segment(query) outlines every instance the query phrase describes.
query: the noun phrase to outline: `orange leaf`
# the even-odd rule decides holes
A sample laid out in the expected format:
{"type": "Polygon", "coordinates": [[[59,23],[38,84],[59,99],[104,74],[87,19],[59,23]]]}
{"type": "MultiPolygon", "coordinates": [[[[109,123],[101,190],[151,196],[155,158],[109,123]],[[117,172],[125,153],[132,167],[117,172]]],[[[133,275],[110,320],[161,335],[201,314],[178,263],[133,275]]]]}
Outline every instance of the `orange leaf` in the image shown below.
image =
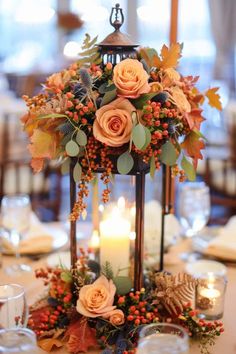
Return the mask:
{"type": "Polygon", "coordinates": [[[83,317],[79,319],[70,324],[65,336],[69,336],[69,339],[67,343],[67,348],[69,352],[76,354],[80,352],[87,352],[89,348],[92,348],[97,347],[96,333],[95,329],[90,327],[86,318],[84,317],[83,317]]]}
{"type": "Polygon", "coordinates": [[[43,168],[44,164],[44,158],[32,158],[31,162],[31,166],[34,172],[36,173],[40,172],[43,168]]]}
{"type": "Polygon", "coordinates": [[[201,123],[206,119],[201,116],[202,110],[200,109],[192,109],[191,112],[187,113],[186,115],[186,119],[189,125],[190,130],[193,130],[195,128],[198,130],[200,130],[200,127],[201,123]]]}
{"type": "Polygon", "coordinates": [[[181,145],[182,148],[186,151],[187,155],[193,159],[193,162],[195,169],[197,166],[198,159],[203,159],[203,154],[202,156],[201,150],[205,148],[205,143],[195,131],[191,131],[185,138],[183,143],[181,145]]]}
{"type": "Polygon", "coordinates": [[[222,105],[220,100],[220,96],[217,92],[219,88],[220,87],[216,87],[209,89],[205,92],[205,96],[208,98],[208,102],[210,106],[215,108],[219,110],[222,110],[222,105]]]}
{"type": "Polygon", "coordinates": [[[55,156],[56,147],[55,140],[51,135],[38,129],[36,129],[31,137],[31,143],[29,146],[29,150],[33,158],[51,158],[55,156]]]}
{"type": "Polygon", "coordinates": [[[44,350],[48,352],[49,352],[56,348],[55,347],[59,348],[63,346],[63,345],[62,341],[56,338],[46,338],[44,339],[38,340],[38,346],[42,348],[44,350]]]}
{"type": "Polygon", "coordinates": [[[174,44],[172,44],[169,49],[166,45],[163,45],[162,49],[161,50],[161,60],[159,57],[155,58],[155,66],[158,66],[156,67],[165,69],[170,68],[174,68],[178,65],[178,61],[181,56],[181,45],[178,43],[174,44]]]}

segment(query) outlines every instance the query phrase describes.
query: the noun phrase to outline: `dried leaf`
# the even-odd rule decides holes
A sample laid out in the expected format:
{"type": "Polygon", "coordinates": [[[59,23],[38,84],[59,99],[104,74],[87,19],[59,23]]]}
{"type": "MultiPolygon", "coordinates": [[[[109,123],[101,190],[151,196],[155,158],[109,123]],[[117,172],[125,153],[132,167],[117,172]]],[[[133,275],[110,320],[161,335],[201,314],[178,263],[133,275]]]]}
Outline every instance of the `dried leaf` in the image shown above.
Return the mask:
{"type": "Polygon", "coordinates": [[[210,106],[215,108],[219,110],[222,110],[222,105],[220,100],[220,96],[217,92],[219,88],[220,87],[216,87],[209,89],[205,92],[205,96],[208,98],[208,102],[210,106]]]}
{"type": "Polygon", "coordinates": [[[156,274],[155,279],[156,288],[154,291],[154,296],[156,296],[157,301],[163,305],[169,313],[177,315],[182,312],[184,308],[184,304],[191,299],[194,293],[196,285],[199,282],[190,275],[185,273],[175,276],[161,272],[156,274]]]}
{"type": "Polygon", "coordinates": [[[49,134],[38,129],[36,129],[31,137],[31,143],[29,146],[29,150],[33,158],[51,158],[55,157],[56,147],[55,140],[54,140],[52,135],[49,134]]]}
{"type": "Polygon", "coordinates": [[[95,329],[90,327],[86,318],[84,317],[83,317],[79,319],[70,324],[67,331],[66,332],[65,337],[69,336],[69,339],[67,343],[67,348],[69,352],[76,354],[80,352],[86,352],[91,348],[97,347],[96,333],[95,329]]]}
{"type": "Polygon", "coordinates": [[[153,59],[154,63],[154,67],[155,66],[158,68],[166,69],[169,68],[175,68],[178,64],[178,60],[180,59],[181,55],[181,46],[179,43],[175,43],[170,46],[170,48],[169,48],[165,45],[164,44],[161,50],[161,58],[158,56],[157,56],[153,59]]]}
{"type": "Polygon", "coordinates": [[[186,151],[187,155],[193,159],[193,164],[196,169],[197,165],[198,159],[203,159],[203,154],[202,156],[201,150],[204,149],[205,145],[204,141],[200,138],[200,137],[195,131],[191,131],[185,138],[183,143],[181,145],[182,148],[186,151]]]}
{"type": "Polygon", "coordinates": [[[63,345],[62,341],[56,338],[46,338],[38,340],[38,346],[42,348],[44,350],[48,352],[49,352],[56,348],[55,347],[59,348],[63,346],[63,345]]]}
{"type": "Polygon", "coordinates": [[[189,125],[190,130],[193,130],[195,128],[199,130],[202,122],[206,119],[202,117],[201,112],[202,114],[202,109],[192,109],[191,112],[187,113],[186,114],[186,119],[189,125]]]}

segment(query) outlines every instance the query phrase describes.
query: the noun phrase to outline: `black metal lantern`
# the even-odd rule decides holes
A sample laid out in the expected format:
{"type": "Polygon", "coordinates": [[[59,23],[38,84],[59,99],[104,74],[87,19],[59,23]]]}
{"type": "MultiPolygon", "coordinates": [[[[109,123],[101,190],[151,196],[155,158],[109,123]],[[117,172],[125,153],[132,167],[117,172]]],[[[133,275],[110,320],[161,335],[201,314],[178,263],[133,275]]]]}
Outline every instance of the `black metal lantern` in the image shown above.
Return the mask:
{"type": "MultiPolygon", "coordinates": [[[[144,214],[145,192],[145,177],[148,172],[149,174],[149,165],[144,163],[142,159],[138,156],[134,158],[134,165],[129,174],[135,177],[135,203],[136,207],[135,226],[136,237],[135,242],[134,267],[134,288],[139,291],[143,285],[143,272],[144,250],[144,214]]],[[[98,45],[102,58],[103,65],[109,62],[114,65],[127,58],[135,58],[138,56],[135,48],[139,46],[133,43],[128,36],[120,32],[120,28],[124,21],[124,16],[119,4],[112,8],[110,19],[110,23],[115,29],[115,31],[109,35],[98,45]],[[115,18],[113,21],[113,15],[115,18]]],[[[162,183],[163,187],[162,204],[161,244],[160,253],[160,270],[163,270],[164,237],[164,216],[169,213],[170,205],[168,198],[167,191],[169,188],[169,184],[166,172],[166,166],[163,166],[163,179],[162,183]]],[[[76,250],[76,221],[71,221],[70,239],[71,245],[71,264],[74,265],[77,259],[76,250]]],[[[72,160],[70,170],[70,188],[71,210],[73,209],[76,197],[76,185],[73,176],[73,171],[76,160],[72,160]]],[[[104,170],[99,168],[95,171],[101,174],[104,170]]],[[[117,168],[111,171],[114,174],[118,174],[117,168]]],[[[116,160],[118,157],[113,156],[116,160]]],[[[117,166],[115,162],[113,166],[117,166]]]]}
{"type": "Polygon", "coordinates": [[[103,41],[98,44],[99,49],[102,59],[104,65],[108,62],[112,63],[114,65],[123,60],[127,58],[137,58],[137,53],[135,48],[140,45],[133,43],[129,36],[121,32],[120,29],[124,22],[124,18],[123,11],[119,4],[117,4],[112,8],[110,18],[110,24],[115,28],[114,32],[108,35],[103,41]]]}

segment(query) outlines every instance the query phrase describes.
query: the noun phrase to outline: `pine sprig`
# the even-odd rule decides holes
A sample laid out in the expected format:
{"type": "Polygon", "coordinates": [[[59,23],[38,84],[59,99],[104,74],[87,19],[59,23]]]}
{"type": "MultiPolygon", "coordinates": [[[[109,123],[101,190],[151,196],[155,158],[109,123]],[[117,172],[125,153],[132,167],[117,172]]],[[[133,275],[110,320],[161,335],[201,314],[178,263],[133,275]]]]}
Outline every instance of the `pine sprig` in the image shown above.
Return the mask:
{"type": "Polygon", "coordinates": [[[113,272],[111,264],[107,261],[106,261],[104,265],[102,267],[102,274],[104,274],[108,280],[113,279],[114,277],[114,272],[113,272]]]}

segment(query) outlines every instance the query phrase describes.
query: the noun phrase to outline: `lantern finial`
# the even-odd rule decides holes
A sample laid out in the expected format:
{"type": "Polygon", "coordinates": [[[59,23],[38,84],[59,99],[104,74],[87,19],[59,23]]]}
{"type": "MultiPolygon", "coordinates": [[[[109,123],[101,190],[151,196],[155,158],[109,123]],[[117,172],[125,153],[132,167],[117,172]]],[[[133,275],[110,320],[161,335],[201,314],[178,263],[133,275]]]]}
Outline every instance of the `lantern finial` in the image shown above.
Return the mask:
{"type": "Polygon", "coordinates": [[[122,8],[120,8],[120,4],[117,3],[114,8],[113,6],[112,9],[110,17],[110,23],[115,29],[115,31],[118,31],[123,24],[124,22],[124,17],[122,8]],[[115,18],[113,21],[113,14],[115,18]],[[120,17],[121,19],[118,18],[120,17]],[[115,15],[114,13],[115,11],[115,15]]]}

